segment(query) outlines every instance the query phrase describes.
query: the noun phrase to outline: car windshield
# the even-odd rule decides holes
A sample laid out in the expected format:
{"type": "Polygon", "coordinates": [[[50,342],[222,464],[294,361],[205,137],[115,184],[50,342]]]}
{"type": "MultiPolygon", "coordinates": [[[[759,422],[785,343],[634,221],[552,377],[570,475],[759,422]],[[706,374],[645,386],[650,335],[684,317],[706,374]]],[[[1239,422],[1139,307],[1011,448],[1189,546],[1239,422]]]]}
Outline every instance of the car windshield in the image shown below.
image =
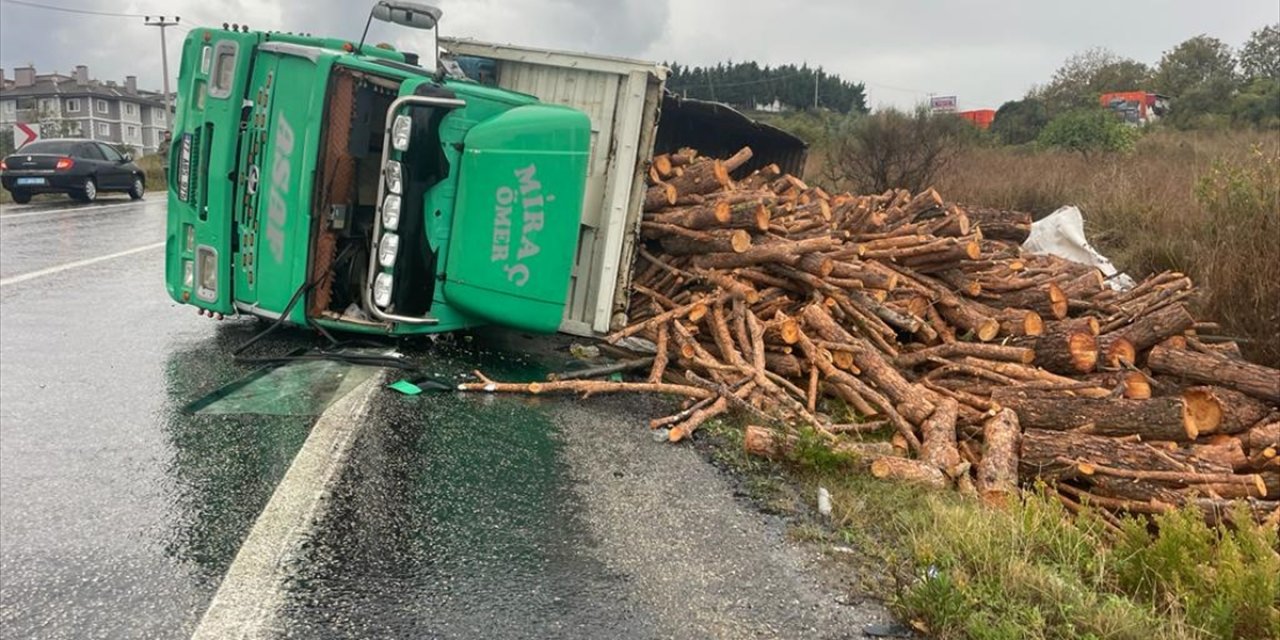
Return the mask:
{"type": "Polygon", "coordinates": [[[15,153],[38,154],[53,154],[70,155],[76,142],[72,141],[38,141],[29,144],[17,150],[15,153]]]}

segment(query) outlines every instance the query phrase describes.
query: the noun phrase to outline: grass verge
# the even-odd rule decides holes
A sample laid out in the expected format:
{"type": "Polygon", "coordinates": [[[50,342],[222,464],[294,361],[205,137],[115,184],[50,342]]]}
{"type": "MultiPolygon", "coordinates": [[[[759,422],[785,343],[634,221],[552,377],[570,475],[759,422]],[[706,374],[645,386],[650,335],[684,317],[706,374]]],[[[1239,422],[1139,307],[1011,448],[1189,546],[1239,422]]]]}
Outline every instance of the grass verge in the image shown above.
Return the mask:
{"type": "Polygon", "coordinates": [[[1055,499],[1033,492],[1008,509],[994,510],[951,493],[931,493],[874,479],[859,470],[860,462],[802,445],[789,461],[773,462],[747,457],[742,450],[740,425],[721,423],[708,426],[705,440],[713,460],[739,476],[745,494],[769,511],[784,513],[791,519],[793,537],[819,544],[836,561],[849,565],[856,596],[885,598],[902,618],[936,639],[1203,639],[1220,638],[1262,639],[1280,637],[1280,542],[1275,531],[1256,526],[1229,530],[1209,527],[1195,510],[1173,512],[1154,521],[1127,519],[1118,535],[1090,516],[1073,519],[1055,499]],[[828,521],[816,516],[816,491],[821,485],[831,493],[834,512],[828,521]]]}

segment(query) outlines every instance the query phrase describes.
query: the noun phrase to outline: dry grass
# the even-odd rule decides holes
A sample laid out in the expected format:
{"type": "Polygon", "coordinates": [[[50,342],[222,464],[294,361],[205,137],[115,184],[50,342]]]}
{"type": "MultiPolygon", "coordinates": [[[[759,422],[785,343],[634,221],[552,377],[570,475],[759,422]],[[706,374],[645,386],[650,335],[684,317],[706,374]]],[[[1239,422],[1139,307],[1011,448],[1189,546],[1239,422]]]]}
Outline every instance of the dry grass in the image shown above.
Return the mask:
{"type": "Polygon", "coordinates": [[[949,200],[1030,211],[1042,215],[1072,203],[1083,210],[1091,241],[1121,268],[1138,277],[1168,269],[1189,273],[1203,289],[1198,308],[1203,318],[1221,321],[1232,334],[1248,340],[1243,346],[1249,358],[1280,366],[1280,282],[1273,276],[1280,268],[1280,137],[1273,134],[1246,132],[1158,132],[1142,137],[1133,153],[1086,158],[1076,154],[1005,148],[972,148],[943,175],[936,187],[949,200]]]}

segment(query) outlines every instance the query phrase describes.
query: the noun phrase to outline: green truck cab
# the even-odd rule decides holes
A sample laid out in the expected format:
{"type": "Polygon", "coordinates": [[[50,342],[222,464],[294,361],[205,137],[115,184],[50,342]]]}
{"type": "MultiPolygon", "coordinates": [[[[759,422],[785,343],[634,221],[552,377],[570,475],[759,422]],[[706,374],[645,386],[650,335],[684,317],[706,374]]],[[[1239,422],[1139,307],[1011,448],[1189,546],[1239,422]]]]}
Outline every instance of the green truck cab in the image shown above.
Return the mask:
{"type": "Polygon", "coordinates": [[[249,314],[292,324],[388,335],[432,333],[488,324],[539,332],[555,332],[563,319],[577,244],[591,138],[589,117],[573,108],[544,104],[529,95],[450,78],[415,65],[414,55],[337,39],[245,30],[199,28],[191,30],[183,45],[170,165],[165,280],[171,298],[209,315],[249,314]]]}

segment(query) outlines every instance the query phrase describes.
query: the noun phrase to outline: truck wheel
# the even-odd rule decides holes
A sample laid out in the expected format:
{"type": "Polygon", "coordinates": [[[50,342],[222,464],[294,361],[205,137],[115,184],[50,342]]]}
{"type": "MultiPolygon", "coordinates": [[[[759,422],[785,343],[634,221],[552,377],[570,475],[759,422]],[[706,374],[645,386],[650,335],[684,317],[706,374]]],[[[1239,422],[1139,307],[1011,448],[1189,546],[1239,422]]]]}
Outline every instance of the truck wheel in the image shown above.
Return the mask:
{"type": "Polygon", "coordinates": [[[92,177],[86,177],[83,185],[79,191],[72,193],[72,197],[77,200],[88,203],[95,201],[97,197],[97,188],[96,183],[92,177]]]}
{"type": "Polygon", "coordinates": [[[139,200],[143,198],[145,191],[145,186],[143,178],[140,176],[135,176],[135,177],[128,194],[132,200],[139,200]]]}
{"type": "Polygon", "coordinates": [[[32,198],[32,194],[26,191],[16,190],[11,192],[12,197],[15,203],[20,204],[26,204],[30,202],[32,198]]]}

